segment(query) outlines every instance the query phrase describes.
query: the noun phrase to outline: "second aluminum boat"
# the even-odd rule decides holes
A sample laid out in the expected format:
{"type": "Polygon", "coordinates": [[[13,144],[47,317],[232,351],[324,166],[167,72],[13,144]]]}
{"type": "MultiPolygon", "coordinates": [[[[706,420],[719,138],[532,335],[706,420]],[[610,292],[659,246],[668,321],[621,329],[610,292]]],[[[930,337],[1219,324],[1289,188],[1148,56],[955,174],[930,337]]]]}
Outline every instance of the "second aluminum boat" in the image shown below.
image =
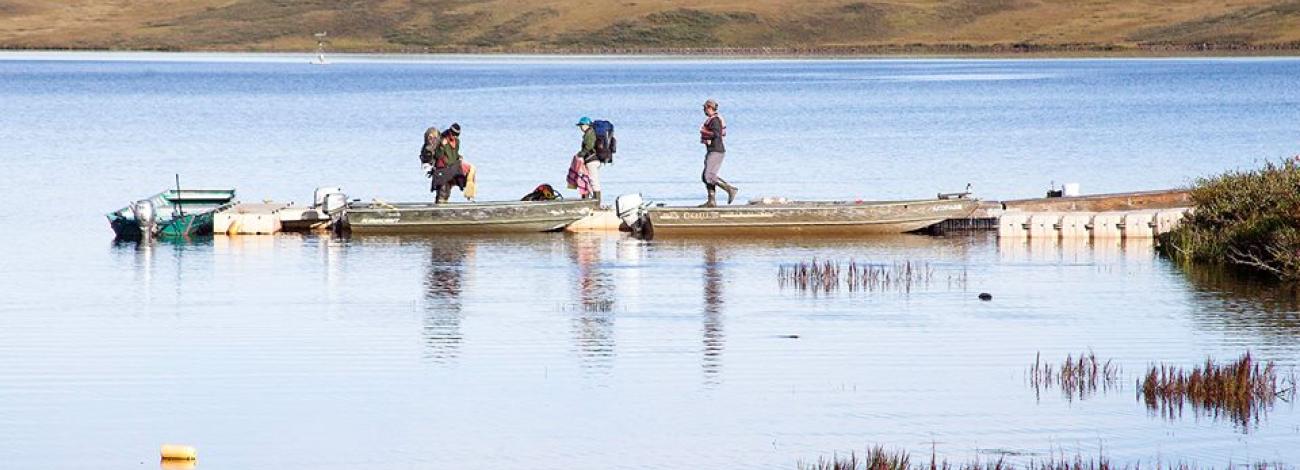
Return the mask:
{"type": "Polygon", "coordinates": [[[344,227],[354,233],[439,233],[450,232],[461,233],[542,232],[559,230],[597,210],[600,203],[595,199],[575,200],[479,202],[438,204],[428,203],[387,203],[377,202],[348,204],[343,215],[344,227]]]}

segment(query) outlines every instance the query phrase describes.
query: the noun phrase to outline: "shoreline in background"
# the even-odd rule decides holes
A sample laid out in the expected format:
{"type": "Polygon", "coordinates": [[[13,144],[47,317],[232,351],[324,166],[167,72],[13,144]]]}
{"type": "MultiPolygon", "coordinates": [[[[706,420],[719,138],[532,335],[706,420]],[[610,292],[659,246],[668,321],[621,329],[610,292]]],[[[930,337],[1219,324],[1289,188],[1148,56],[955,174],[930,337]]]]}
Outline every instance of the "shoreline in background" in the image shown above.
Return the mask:
{"type": "MultiPolygon", "coordinates": [[[[1165,49],[1160,50],[1148,49],[1086,50],[1063,51],[1053,50],[954,53],[934,51],[852,53],[839,50],[759,51],[747,49],[703,50],[622,49],[617,51],[536,49],[528,50],[350,51],[326,51],[330,59],[348,58],[364,60],[389,58],[413,60],[435,58],[583,59],[742,60],[912,60],[973,59],[1004,60],[1027,59],[1054,60],[1087,59],[1135,59],[1230,58],[1289,59],[1300,58],[1300,48],[1284,49],[1219,50],[1165,49]]],[[[317,53],[313,50],[207,49],[185,50],[143,49],[30,49],[0,47],[0,60],[49,59],[59,56],[111,56],[115,59],[128,60],[134,57],[160,57],[194,55],[214,57],[236,57],[259,56],[270,58],[282,57],[286,59],[313,58],[317,53]]]]}

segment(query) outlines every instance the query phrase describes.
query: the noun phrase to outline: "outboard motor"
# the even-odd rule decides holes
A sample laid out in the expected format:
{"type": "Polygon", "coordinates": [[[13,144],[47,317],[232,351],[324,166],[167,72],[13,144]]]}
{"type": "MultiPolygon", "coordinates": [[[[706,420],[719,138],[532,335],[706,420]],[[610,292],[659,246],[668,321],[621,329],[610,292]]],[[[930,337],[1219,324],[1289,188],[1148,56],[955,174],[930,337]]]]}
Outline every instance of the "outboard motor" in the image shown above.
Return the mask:
{"type": "Polygon", "coordinates": [[[341,187],[320,187],[315,190],[314,195],[314,203],[313,208],[319,211],[330,220],[329,225],[331,229],[337,230],[341,228],[343,217],[347,204],[347,197],[341,187]]]}
{"type": "Polygon", "coordinates": [[[153,202],[147,199],[137,201],[131,204],[131,210],[133,215],[139,226],[142,236],[146,238],[151,237],[156,233],[157,227],[157,219],[156,208],[153,202]]]}
{"type": "Polygon", "coordinates": [[[642,234],[647,227],[646,210],[649,204],[644,201],[642,196],[638,193],[619,195],[615,201],[615,211],[620,220],[636,234],[642,234]]]}
{"type": "Polygon", "coordinates": [[[339,213],[346,208],[347,202],[347,195],[341,192],[334,192],[326,195],[319,209],[330,215],[339,213]]]}
{"type": "MultiPolygon", "coordinates": [[[[337,193],[342,195],[344,190],[340,187],[319,187],[314,191],[313,207],[323,210],[325,210],[324,206],[328,195],[337,193]]],[[[345,196],[343,200],[347,200],[345,196]]]]}

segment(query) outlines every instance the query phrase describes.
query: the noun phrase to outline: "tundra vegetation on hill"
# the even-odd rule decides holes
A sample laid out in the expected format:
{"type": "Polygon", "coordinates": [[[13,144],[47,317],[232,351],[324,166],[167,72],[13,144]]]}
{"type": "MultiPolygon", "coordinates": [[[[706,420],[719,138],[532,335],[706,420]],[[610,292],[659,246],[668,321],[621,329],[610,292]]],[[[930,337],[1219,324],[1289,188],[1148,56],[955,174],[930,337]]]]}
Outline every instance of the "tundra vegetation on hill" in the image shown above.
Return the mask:
{"type": "Polygon", "coordinates": [[[0,0],[0,48],[70,49],[281,51],[313,49],[315,32],[328,31],[331,50],[402,52],[474,51],[565,52],[681,52],[710,51],[866,53],[917,52],[1101,51],[1300,50],[1300,2],[1289,0],[1187,0],[1176,2],[1153,0],[887,0],[879,1],[823,0],[714,1],[646,0],[596,2],[571,0],[136,0],[128,2],[103,2],[84,0],[0,0]]]}

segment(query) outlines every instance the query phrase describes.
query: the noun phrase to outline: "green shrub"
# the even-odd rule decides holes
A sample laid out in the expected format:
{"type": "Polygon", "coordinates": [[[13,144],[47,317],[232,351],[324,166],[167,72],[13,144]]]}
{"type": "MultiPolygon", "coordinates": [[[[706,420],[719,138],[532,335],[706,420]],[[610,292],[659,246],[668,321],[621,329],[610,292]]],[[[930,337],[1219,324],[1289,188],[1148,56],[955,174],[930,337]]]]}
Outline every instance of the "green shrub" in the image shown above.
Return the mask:
{"type": "Polygon", "coordinates": [[[1300,280],[1300,161],[1299,157],[1275,163],[1267,163],[1262,169],[1246,171],[1231,171],[1214,177],[1198,179],[1190,193],[1196,207],[1179,228],[1160,237],[1160,247],[1165,254],[1179,261],[1203,262],[1243,267],[1268,273],[1282,279],[1293,281],[1300,280]]]}

